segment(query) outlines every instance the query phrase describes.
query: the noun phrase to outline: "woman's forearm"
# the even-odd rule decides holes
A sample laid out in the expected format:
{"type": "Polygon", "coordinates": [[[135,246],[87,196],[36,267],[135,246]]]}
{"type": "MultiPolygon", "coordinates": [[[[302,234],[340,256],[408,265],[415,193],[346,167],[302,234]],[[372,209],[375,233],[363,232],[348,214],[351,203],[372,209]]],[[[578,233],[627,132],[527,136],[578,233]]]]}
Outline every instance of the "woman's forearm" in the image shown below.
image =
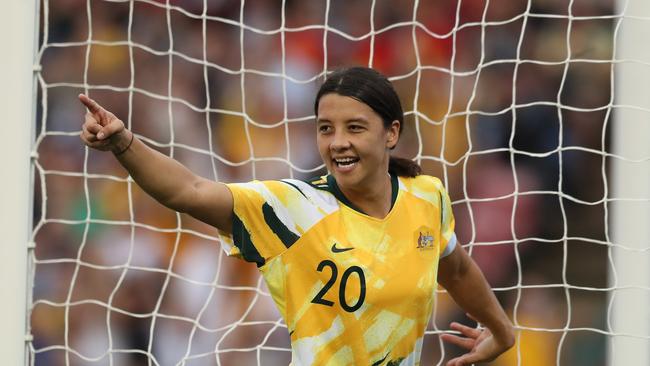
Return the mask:
{"type": "Polygon", "coordinates": [[[142,142],[136,137],[132,137],[132,132],[125,129],[122,146],[126,144],[133,139],[129,146],[124,146],[126,150],[116,156],[121,165],[126,169],[137,184],[147,193],[162,204],[172,209],[183,212],[185,211],[184,202],[192,202],[186,196],[190,194],[192,187],[199,178],[192,172],[177,161],[151,148],[142,142]]]}
{"type": "Polygon", "coordinates": [[[457,258],[451,258],[449,263],[441,264],[441,270],[439,276],[439,281],[445,288],[460,307],[485,326],[491,331],[497,341],[507,348],[511,347],[514,343],[514,332],[512,324],[499,303],[482,273],[476,264],[461,247],[455,249],[457,258]]]}
{"type": "Polygon", "coordinates": [[[227,185],[205,179],[193,173],[177,161],[147,146],[134,136],[132,132],[126,129],[123,122],[112,113],[84,94],[79,94],[79,100],[88,108],[79,138],[88,146],[101,151],[111,151],[139,186],[151,196],[162,204],[174,210],[187,213],[200,220],[227,232],[231,230],[232,222],[233,198],[227,185]]]}

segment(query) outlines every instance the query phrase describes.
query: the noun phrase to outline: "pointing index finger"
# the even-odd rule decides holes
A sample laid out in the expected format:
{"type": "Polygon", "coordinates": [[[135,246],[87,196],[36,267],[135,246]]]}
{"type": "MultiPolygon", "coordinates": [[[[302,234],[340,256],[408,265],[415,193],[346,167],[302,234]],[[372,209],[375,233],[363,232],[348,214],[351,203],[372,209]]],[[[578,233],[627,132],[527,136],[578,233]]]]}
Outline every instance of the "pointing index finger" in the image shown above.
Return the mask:
{"type": "Polygon", "coordinates": [[[96,102],[84,94],[79,94],[79,99],[88,109],[91,113],[99,113],[103,108],[96,102]]]}

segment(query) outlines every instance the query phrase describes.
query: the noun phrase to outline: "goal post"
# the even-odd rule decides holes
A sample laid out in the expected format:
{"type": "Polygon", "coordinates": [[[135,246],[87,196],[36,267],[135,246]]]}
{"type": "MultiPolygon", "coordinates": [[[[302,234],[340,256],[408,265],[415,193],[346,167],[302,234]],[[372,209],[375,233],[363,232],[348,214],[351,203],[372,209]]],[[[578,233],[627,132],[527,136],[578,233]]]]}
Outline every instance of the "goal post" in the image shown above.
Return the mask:
{"type": "Polygon", "coordinates": [[[0,37],[4,50],[0,70],[3,92],[0,99],[4,131],[0,149],[0,157],[4,177],[0,191],[0,226],[2,233],[0,276],[2,280],[0,286],[0,310],[3,320],[0,329],[0,353],[3,363],[9,365],[21,365],[25,363],[26,320],[27,300],[29,288],[27,281],[27,259],[31,228],[32,207],[31,150],[34,125],[34,90],[33,64],[37,31],[36,16],[36,1],[12,1],[6,3],[0,15],[0,37]]]}
{"type": "Polygon", "coordinates": [[[612,241],[619,244],[612,247],[613,266],[609,273],[611,313],[609,317],[613,333],[621,336],[610,337],[608,365],[645,365],[650,364],[650,291],[650,216],[650,122],[650,49],[645,46],[650,29],[650,3],[646,0],[619,0],[617,12],[623,16],[615,41],[617,45],[614,56],[618,62],[615,67],[615,122],[612,127],[613,167],[611,200],[612,216],[610,222],[612,241]]]}

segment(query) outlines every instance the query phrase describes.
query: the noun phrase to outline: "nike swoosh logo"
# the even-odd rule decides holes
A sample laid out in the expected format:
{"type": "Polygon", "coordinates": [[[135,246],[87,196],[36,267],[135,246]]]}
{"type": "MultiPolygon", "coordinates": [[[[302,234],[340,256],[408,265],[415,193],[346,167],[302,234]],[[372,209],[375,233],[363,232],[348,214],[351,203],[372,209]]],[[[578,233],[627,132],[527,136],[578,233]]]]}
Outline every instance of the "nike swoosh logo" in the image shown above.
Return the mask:
{"type": "Polygon", "coordinates": [[[336,247],[336,243],[334,243],[331,248],[331,251],[335,253],[339,253],[347,251],[354,249],[355,248],[349,247],[351,248],[338,248],[336,247]]]}

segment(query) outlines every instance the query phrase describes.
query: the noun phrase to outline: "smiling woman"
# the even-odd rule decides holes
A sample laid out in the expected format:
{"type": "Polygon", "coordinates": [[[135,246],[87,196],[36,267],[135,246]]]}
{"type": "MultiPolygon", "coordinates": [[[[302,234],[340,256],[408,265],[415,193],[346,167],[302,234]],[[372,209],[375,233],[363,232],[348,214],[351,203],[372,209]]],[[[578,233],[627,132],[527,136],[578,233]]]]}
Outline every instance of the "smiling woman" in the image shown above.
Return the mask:
{"type": "Polygon", "coordinates": [[[317,117],[317,142],[321,157],[329,171],[334,177],[347,198],[360,207],[367,206],[364,211],[371,215],[382,218],[388,213],[390,200],[389,177],[386,172],[402,176],[414,177],[420,174],[421,168],[414,161],[390,156],[389,151],[396,147],[404,125],[403,111],[397,94],[388,80],[372,68],[355,67],[335,72],[329,76],[318,92],[315,102],[315,113],[317,117]]]}
{"type": "Polygon", "coordinates": [[[390,187],[390,176],[387,175],[389,162],[389,151],[396,145],[399,135],[400,123],[396,120],[392,122],[389,128],[384,128],[381,118],[369,106],[350,97],[329,93],[320,99],[317,114],[317,142],[320,155],[329,171],[333,176],[345,196],[353,203],[371,216],[382,218],[389,212],[391,192],[390,187]]]}
{"type": "Polygon", "coordinates": [[[315,100],[318,150],[330,174],[307,181],[291,179],[224,184],[199,177],[176,161],[148,147],[125,128],[121,120],[84,95],[79,99],[89,108],[80,138],[90,147],[112,152],[140,186],[162,204],[195,217],[220,229],[222,245],[228,254],[256,264],[263,276],[274,300],[287,325],[291,340],[293,365],[419,365],[425,330],[431,315],[436,286],[440,282],[462,308],[487,328],[475,329],[454,323],[450,326],[466,337],[444,335],[442,339],[467,349],[467,353],[450,361],[448,365],[464,365],[493,359],[513,345],[513,328],[476,265],[456,241],[450,200],[439,179],[420,174],[419,166],[411,161],[392,158],[389,153],[397,145],[403,124],[403,113],[397,95],[389,81],[376,71],[365,68],[352,68],[334,72],[322,86],[315,100]]]}

